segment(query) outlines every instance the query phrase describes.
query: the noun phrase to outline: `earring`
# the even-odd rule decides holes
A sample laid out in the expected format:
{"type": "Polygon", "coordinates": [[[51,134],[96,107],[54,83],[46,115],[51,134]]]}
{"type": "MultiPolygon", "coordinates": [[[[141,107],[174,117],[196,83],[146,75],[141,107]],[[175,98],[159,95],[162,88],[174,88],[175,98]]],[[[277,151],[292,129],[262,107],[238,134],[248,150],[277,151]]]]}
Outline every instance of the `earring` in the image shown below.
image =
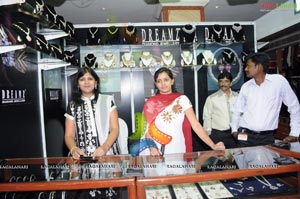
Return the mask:
{"type": "Polygon", "coordinates": [[[97,89],[97,85],[96,84],[94,88],[97,89]]]}

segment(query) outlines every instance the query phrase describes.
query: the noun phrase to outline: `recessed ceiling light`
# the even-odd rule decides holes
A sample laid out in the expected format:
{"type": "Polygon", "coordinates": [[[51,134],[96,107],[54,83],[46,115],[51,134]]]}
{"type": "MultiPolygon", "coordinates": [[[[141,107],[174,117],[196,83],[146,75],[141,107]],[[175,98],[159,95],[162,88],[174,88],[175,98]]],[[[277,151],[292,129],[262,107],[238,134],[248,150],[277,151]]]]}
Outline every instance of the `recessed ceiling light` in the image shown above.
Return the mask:
{"type": "Polygon", "coordinates": [[[102,10],[105,11],[107,9],[104,7],[102,7],[102,10]]]}
{"type": "Polygon", "coordinates": [[[218,5],[214,7],[217,9],[220,7],[218,5]]]}

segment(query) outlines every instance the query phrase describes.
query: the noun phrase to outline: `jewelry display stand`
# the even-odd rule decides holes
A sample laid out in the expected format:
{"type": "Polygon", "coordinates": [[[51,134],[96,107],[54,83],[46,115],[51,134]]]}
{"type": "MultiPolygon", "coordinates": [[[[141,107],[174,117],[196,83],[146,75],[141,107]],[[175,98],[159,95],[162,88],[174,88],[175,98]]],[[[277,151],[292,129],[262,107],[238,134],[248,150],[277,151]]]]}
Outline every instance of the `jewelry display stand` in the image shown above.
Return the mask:
{"type": "Polygon", "coordinates": [[[143,51],[140,57],[140,61],[139,66],[142,68],[149,68],[154,67],[157,63],[157,62],[153,56],[149,51],[143,51]]]}
{"type": "Polygon", "coordinates": [[[175,67],[176,65],[176,61],[174,59],[173,54],[169,51],[164,51],[161,55],[162,60],[161,62],[161,66],[170,67],[175,67]]]}
{"type": "Polygon", "coordinates": [[[120,67],[130,67],[128,68],[135,67],[136,65],[136,64],[133,58],[133,56],[131,52],[126,52],[121,56],[121,60],[120,67]]]}
{"type": "Polygon", "coordinates": [[[232,26],[232,35],[233,33],[232,37],[234,42],[238,42],[245,41],[246,39],[244,34],[244,30],[242,26],[243,25],[241,25],[238,23],[234,23],[232,26]]]}
{"type": "Polygon", "coordinates": [[[124,29],[124,43],[129,44],[136,44],[138,43],[137,36],[137,31],[136,27],[135,27],[131,25],[130,25],[125,28],[124,29]]]}
{"type": "Polygon", "coordinates": [[[87,54],[84,58],[85,62],[84,61],[83,66],[85,66],[93,68],[98,68],[98,63],[96,62],[97,58],[93,53],[91,53],[87,54]]]}
{"type": "Polygon", "coordinates": [[[193,43],[195,38],[196,32],[196,27],[190,24],[186,24],[185,26],[180,29],[179,34],[179,40],[181,44],[188,43],[193,43]]]}
{"type": "Polygon", "coordinates": [[[225,49],[222,53],[223,57],[222,58],[222,62],[225,64],[233,64],[234,60],[235,62],[235,57],[233,51],[232,51],[229,49],[225,49]]]}
{"type": "Polygon", "coordinates": [[[224,32],[222,28],[219,24],[214,24],[216,25],[213,25],[211,30],[212,34],[211,36],[212,40],[213,41],[217,42],[221,42],[223,40],[224,32]]]}
{"type": "Polygon", "coordinates": [[[194,66],[196,65],[196,61],[193,57],[193,56],[192,52],[187,50],[183,50],[181,53],[181,65],[184,66],[194,66]]]}
{"type": "Polygon", "coordinates": [[[87,32],[87,36],[86,43],[88,45],[100,45],[101,37],[100,31],[99,28],[95,27],[90,27],[87,32]]]}

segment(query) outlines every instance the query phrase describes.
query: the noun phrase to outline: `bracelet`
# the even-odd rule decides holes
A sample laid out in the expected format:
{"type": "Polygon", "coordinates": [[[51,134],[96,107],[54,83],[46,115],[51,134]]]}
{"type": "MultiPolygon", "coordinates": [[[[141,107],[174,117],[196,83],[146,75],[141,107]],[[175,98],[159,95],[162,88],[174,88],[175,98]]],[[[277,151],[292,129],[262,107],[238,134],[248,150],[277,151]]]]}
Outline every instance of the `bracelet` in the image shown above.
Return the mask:
{"type": "Polygon", "coordinates": [[[75,148],[79,148],[77,146],[73,146],[70,150],[71,155],[73,155],[73,151],[75,148]]]}

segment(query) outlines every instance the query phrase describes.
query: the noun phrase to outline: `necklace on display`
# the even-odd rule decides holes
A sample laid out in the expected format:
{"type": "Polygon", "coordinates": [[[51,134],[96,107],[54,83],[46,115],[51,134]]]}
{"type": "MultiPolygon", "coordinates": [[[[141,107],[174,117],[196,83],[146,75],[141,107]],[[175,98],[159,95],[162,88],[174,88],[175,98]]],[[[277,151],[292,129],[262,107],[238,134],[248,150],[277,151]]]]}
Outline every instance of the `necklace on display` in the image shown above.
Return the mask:
{"type": "Polygon", "coordinates": [[[128,26],[126,29],[126,34],[130,36],[131,37],[135,32],[135,27],[133,27],[131,31],[128,30],[128,26]]]}
{"type": "Polygon", "coordinates": [[[65,55],[66,60],[69,61],[73,59],[74,58],[74,54],[68,51],[65,51],[64,55],[65,55]]]}
{"type": "Polygon", "coordinates": [[[148,51],[144,51],[142,54],[141,59],[143,65],[146,66],[150,66],[153,60],[153,58],[152,54],[148,51]]]}
{"type": "Polygon", "coordinates": [[[94,54],[89,54],[85,56],[85,60],[87,65],[89,66],[93,66],[96,60],[96,58],[94,54]]]}
{"type": "Polygon", "coordinates": [[[92,38],[95,38],[95,34],[97,33],[99,29],[97,28],[89,28],[89,32],[90,32],[92,38]],[[95,31],[92,31],[92,29],[95,29],[95,31]]]}
{"type": "Polygon", "coordinates": [[[233,26],[232,24],[232,29],[236,31],[235,32],[239,33],[242,28],[243,27],[239,24],[234,24],[233,26]]]}
{"type": "Polygon", "coordinates": [[[68,32],[70,35],[71,36],[75,35],[75,31],[74,27],[72,23],[67,21],[66,24],[66,25],[68,32]]]}
{"type": "Polygon", "coordinates": [[[26,37],[25,37],[27,41],[31,42],[32,40],[32,39],[30,35],[30,29],[27,27],[22,28],[20,25],[14,24],[16,27],[24,33],[26,34],[26,37]],[[25,30],[26,28],[27,30],[28,31],[25,30]]]}
{"type": "Polygon", "coordinates": [[[129,53],[124,53],[122,56],[122,60],[124,65],[128,67],[133,66],[134,66],[134,62],[133,58],[132,53],[128,52],[129,53]]]}
{"type": "Polygon", "coordinates": [[[36,35],[36,44],[40,47],[38,48],[42,49],[42,45],[40,44],[43,44],[48,51],[49,48],[48,43],[46,39],[45,39],[42,35],[40,39],[40,37],[36,35]]]}
{"type": "Polygon", "coordinates": [[[187,29],[186,27],[183,27],[182,30],[187,33],[190,34],[194,33],[195,29],[195,27],[190,25],[189,27],[191,27],[191,29],[187,29]]]}
{"type": "Polygon", "coordinates": [[[167,66],[168,66],[172,65],[173,59],[173,55],[170,51],[167,51],[163,52],[161,56],[164,64],[167,66]]]}
{"type": "Polygon", "coordinates": [[[215,26],[213,26],[213,31],[218,35],[216,36],[220,37],[220,35],[222,32],[222,28],[220,27],[219,26],[220,30],[218,32],[215,28],[215,26]]]}
{"type": "Polygon", "coordinates": [[[36,3],[36,12],[37,14],[41,13],[44,9],[44,6],[45,4],[43,0],[37,0],[36,3]]]}
{"type": "Polygon", "coordinates": [[[202,54],[204,58],[203,63],[204,61],[203,65],[204,63],[205,65],[205,60],[207,64],[212,64],[214,60],[214,54],[209,50],[204,50],[202,53],[202,54]]]}
{"type": "Polygon", "coordinates": [[[240,189],[235,188],[231,187],[229,187],[230,190],[234,190],[239,192],[242,193],[244,189],[243,187],[240,189]]]}
{"type": "Polygon", "coordinates": [[[228,52],[227,50],[227,53],[224,49],[223,53],[229,58],[227,59],[231,59],[232,57],[232,53],[234,52],[230,51],[228,52]]]}
{"type": "Polygon", "coordinates": [[[107,29],[110,34],[112,35],[116,34],[116,33],[118,30],[118,28],[113,26],[114,27],[110,27],[107,29]],[[114,28],[116,30],[111,30],[110,28],[114,28]]]}
{"type": "Polygon", "coordinates": [[[255,176],[253,177],[256,178],[259,182],[273,190],[277,190],[278,188],[279,187],[272,185],[264,176],[260,176],[262,177],[262,180],[255,176]]]}
{"type": "Polygon", "coordinates": [[[61,48],[60,47],[55,45],[51,45],[52,50],[55,50],[61,54],[62,52],[61,48]]]}
{"type": "Polygon", "coordinates": [[[104,54],[104,58],[103,63],[104,61],[104,66],[109,67],[113,66],[115,58],[114,60],[114,56],[115,57],[113,53],[106,53],[104,54]]]}
{"type": "Polygon", "coordinates": [[[47,8],[51,15],[53,16],[54,20],[53,22],[56,24],[57,21],[56,20],[58,15],[53,7],[53,11],[51,11],[51,9],[52,7],[47,6],[47,8]]]}
{"type": "Polygon", "coordinates": [[[193,54],[189,51],[183,51],[181,54],[181,56],[185,64],[186,65],[190,65],[192,63],[193,59],[193,54]]]}

